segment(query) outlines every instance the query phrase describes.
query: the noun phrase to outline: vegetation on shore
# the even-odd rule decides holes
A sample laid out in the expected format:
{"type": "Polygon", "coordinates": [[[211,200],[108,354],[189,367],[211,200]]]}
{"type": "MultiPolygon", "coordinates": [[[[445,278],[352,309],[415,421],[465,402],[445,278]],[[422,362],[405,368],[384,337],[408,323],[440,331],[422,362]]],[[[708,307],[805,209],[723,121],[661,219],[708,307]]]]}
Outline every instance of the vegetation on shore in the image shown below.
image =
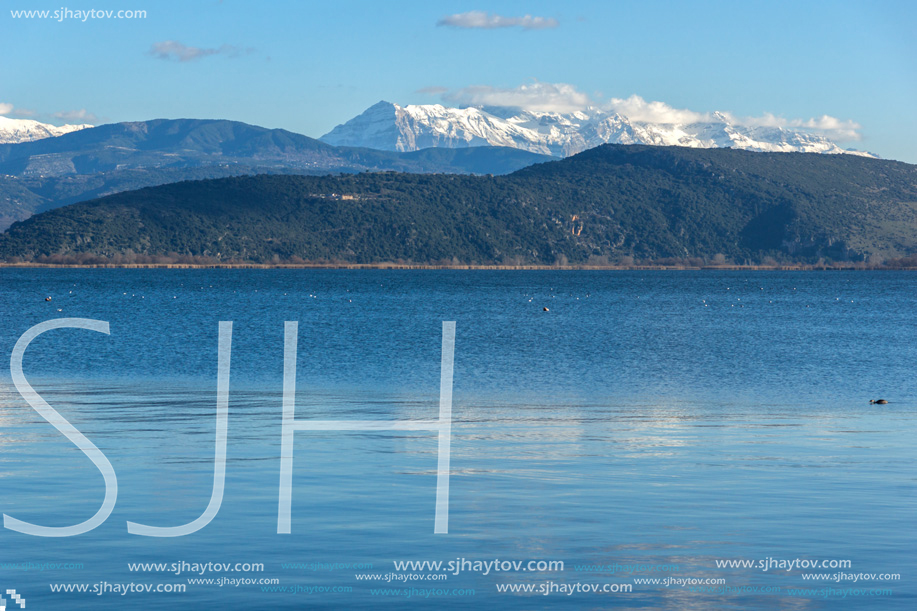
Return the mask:
{"type": "Polygon", "coordinates": [[[507,176],[424,175],[389,172],[320,177],[263,175],[183,182],[122,193],[50,211],[13,225],[0,239],[0,258],[12,263],[115,265],[244,263],[340,266],[393,263],[441,266],[552,266],[631,267],[635,265],[690,267],[733,265],[912,268],[917,250],[917,166],[845,155],[761,153],[724,149],[606,145],[561,161],[534,165],[507,176]]]}

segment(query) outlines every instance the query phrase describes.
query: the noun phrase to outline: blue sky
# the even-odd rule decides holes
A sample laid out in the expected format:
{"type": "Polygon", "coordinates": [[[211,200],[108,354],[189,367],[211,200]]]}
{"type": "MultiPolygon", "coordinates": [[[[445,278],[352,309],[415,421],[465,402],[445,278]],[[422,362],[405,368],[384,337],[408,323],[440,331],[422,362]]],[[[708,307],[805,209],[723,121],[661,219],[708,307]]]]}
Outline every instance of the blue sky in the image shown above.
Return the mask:
{"type": "Polygon", "coordinates": [[[0,115],[54,122],[110,122],[168,117],[223,118],[287,129],[317,138],[381,99],[397,103],[475,103],[522,99],[545,107],[583,104],[607,105],[636,96],[647,102],[658,101],[657,111],[725,112],[777,124],[815,126],[846,146],[874,152],[882,157],[917,162],[917,1],[734,1],[444,2],[185,0],[181,1],[3,0],[0,26],[0,115]],[[11,10],[146,10],[145,19],[13,19],[11,10]]]}

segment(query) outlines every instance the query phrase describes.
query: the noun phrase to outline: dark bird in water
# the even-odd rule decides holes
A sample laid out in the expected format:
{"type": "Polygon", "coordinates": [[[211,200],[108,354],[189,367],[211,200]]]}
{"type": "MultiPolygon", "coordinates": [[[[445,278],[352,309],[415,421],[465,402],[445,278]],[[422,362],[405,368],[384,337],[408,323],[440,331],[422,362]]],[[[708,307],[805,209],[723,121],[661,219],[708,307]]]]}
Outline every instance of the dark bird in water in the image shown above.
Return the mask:
{"type": "Polygon", "coordinates": [[[52,300],[53,299],[49,296],[45,298],[46,303],[47,302],[52,300]]]}
{"type": "Polygon", "coordinates": [[[550,311],[549,310],[549,308],[545,307],[543,307],[543,311],[546,312],[550,311]]]}
{"type": "Polygon", "coordinates": [[[880,400],[870,400],[870,404],[879,404],[881,405],[888,404],[888,401],[883,399],[878,399],[880,400]]]}

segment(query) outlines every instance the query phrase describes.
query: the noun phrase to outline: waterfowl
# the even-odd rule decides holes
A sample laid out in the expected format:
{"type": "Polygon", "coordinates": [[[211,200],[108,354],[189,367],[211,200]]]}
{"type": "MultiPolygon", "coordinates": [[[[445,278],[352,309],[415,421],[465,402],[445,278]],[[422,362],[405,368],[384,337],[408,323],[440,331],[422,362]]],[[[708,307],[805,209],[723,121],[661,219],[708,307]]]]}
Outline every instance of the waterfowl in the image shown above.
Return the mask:
{"type": "Polygon", "coordinates": [[[870,400],[870,404],[878,404],[882,405],[890,403],[888,401],[883,399],[878,399],[880,400],[870,400]]]}

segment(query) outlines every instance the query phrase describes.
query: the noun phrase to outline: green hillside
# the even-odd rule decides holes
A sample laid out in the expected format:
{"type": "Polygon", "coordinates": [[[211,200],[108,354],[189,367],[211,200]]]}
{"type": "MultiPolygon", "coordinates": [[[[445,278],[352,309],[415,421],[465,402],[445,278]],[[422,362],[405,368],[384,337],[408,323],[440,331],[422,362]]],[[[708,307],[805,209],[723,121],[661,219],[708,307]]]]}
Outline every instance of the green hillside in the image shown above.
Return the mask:
{"type": "Polygon", "coordinates": [[[0,239],[0,258],[31,260],[57,255],[56,260],[90,255],[128,262],[137,256],[206,257],[221,261],[331,260],[364,263],[387,261],[542,264],[614,261],[626,256],[646,260],[724,257],[736,263],[755,263],[771,258],[781,262],[813,262],[823,259],[861,261],[917,254],[917,166],[856,156],[789,153],[760,153],[723,149],[605,145],[564,160],[534,165],[505,176],[422,175],[390,172],[318,177],[263,175],[177,183],[122,193],[49,211],[13,225],[0,239]]]}

